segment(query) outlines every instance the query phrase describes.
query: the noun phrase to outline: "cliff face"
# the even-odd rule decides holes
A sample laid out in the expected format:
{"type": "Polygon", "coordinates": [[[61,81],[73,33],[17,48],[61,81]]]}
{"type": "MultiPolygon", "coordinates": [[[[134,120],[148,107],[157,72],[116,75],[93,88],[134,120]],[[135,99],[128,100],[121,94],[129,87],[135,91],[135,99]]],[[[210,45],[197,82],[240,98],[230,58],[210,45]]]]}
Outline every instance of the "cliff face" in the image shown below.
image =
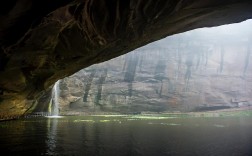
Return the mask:
{"type": "Polygon", "coordinates": [[[146,44],[172,34],[174,34],[200,27],[212,26],[242,21],[251,18],[252,4],[250,0],[225,0],[221,1],[215,0],[210,1],[190,0],[146,0],[103,0],[99,1],[95,0],[63,0],[53,1],[45,0],[41,1],[37,0],[11,0],[1,5],[0,18],[0,42],[1,46],[0,53],[0,109],[1,113],[8,113],[19,114],[24,112],[33,105],[31,104],[42,95],[44,90],[49,88],[56,80],[70,75],[85,67],[114,58],[146,44]]]}
{"type": "MultiPolygon", "coordinates": [[[[61,114],[67,114],[101,112],[137,113],[145,111],[155,112],[188,111],[196,111],[211,110],[252,105],[252,99],[250,95],[252,94],[252,73],[250,36],[251,31],[244,31],[242,35],[237,35],[234,29],[227,30],[227,26],[222,28],[216,28],[212,30],[197,30],[182,34],[177,35],[161,40],[109,61],[86,68],[60,82],[61,94],[61,114]],[[225,29],[228,34],[222,33],[225,29]]],[[[251,23],[246,27],[252,27],[251,23]]]]}

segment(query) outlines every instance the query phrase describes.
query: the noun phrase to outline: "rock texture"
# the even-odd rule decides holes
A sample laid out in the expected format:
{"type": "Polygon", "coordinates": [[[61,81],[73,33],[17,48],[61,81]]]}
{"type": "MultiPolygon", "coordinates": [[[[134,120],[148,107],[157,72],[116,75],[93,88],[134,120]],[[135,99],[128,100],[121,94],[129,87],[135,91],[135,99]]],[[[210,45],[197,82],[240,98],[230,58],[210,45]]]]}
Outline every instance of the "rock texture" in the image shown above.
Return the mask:
{"type": "Polygon", "coordinates": [[[189,30],[200,27],[220,25],[227,23],[239,22],[246,19],[251,18],[252,2],[249,0],[214,0],[210,1],[190,0],[92,0],[59,0],[55,1],[43,0],[10,0],[2,5],[0,10],[0,43],[1,47],[0,52],[0,109],[1,113],[5,112],[12,113],[22,113],[32,106],[34,99],[38,99],[42,95],[44,90],[49,88],[56,80],[70,75],[85,67],[87,67],[93,64],[105,61],[126,53],[136,48],[169,35],[189,30]]]}
{"type": "Polygon", "coordinates": [[[197,30],[167,38],[145,46],[127,54],[106,62],[86,68],[71,76],[60,81],[61,97],[60,104],[61,114],[72,114],[107,113],[115,112],[120,113],[159,112],[170,112],[183,111],[181,112],[214,110],[235,107],[252,106],[252,72],[251,41],[252,31],[248,28],[252,28],[252,20],[245,30],[245,27],[237,26],[245,31],[236,32],[232,29],[226,31],[227,34],[223,33],[227,27],[217,28],[210,30],[197,30]]]}

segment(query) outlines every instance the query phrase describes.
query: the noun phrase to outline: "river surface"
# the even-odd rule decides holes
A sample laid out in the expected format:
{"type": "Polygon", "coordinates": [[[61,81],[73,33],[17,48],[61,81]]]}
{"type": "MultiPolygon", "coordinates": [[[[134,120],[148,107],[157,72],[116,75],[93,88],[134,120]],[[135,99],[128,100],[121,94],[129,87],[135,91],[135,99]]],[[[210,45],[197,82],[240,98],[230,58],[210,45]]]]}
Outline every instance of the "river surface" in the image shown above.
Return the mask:
{"type": "Polygon", "coordinates": [[[9,121],[0,123],[0,145],[1,155],[71,155],[94,156],[135,156],[133,155],[150,156],[176,155],[201,156],[207,155],[216,156],[247,156],[252,155],[252,117],[234,117],[182,118],[156,117],[157,118],[136,116],[101,116],[75,117],[52,118],[43,117],[9,121]]]}

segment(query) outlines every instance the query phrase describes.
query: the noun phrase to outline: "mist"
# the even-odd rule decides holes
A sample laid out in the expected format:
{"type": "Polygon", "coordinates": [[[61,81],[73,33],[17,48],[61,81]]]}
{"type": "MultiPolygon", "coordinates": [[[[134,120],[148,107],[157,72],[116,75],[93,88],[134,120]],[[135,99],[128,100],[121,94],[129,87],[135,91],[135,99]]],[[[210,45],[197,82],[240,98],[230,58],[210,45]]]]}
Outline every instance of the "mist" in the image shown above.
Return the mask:
{"type": "MultiPolygon", "coordinates": [[[[252,106],[252,71],[251,54],[252,20],[248,20],[241,23],[209,28],[202,28],[171,36],[152,43],[109,61],[94,65],[84,69],[68,78],[63,79],[61,83],[64,86],[62,91],[65,95],[60,99],[64,106],[69,106],[71,111],[80,112],[118,112],[122,113],[143,112],[183,112],[226,109],[230,109],[248,107],[252,106]]],[[[69,108],[62,107],[61,113],[69,113],[69,108]]]]}

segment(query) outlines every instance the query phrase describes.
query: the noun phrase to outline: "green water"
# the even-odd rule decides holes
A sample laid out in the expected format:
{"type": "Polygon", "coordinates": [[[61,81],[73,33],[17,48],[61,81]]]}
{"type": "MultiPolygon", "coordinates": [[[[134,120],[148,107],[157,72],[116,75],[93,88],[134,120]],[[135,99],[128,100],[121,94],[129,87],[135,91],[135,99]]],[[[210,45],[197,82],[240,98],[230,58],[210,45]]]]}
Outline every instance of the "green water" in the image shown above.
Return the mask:
{"type": "Polygon", "coordinates": [[[130,156],[135,155],[150,156],[177,155],[190,155],[194,156],[213,155],[227,156],[234,155],[252,155],[252,116],[206,117],[183,117],[163,115],[164,116],[88,116],[84,117],[78,116],[74,116],[58,118],[44,118],[46,117],[17,120],[0,123],[0,148],[3,155],[81,155],[90,156],[95,155],[100,156],[104,155],[115,156],[130,156]]]}

